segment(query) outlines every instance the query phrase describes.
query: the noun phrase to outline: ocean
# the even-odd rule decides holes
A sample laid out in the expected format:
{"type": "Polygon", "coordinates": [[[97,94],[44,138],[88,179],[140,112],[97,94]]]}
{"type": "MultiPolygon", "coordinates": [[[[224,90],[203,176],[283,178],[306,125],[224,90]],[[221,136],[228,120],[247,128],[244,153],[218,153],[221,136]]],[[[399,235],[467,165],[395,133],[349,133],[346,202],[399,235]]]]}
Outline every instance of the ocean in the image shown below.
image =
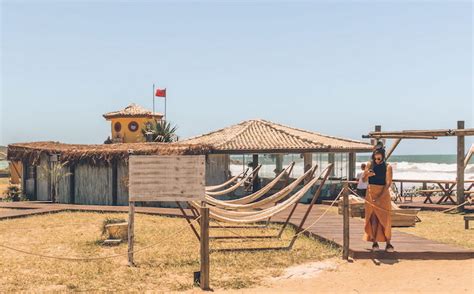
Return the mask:
{"type": "MultiPolygon", "coordinates": [[[[419,179],[442,180],[455,180],[456,176],[456,155],[393,155],[388,162],[393,166],[394,179],[419,179]]],[[[263,164],[260,174],[265,177],[274,177],[275,162],[273,156],[261,156],[258,161],[263,164]]],[[[336,177],[347,177],[347,165],[348,159],[346,155],[336,155],[335,170],[336,177]]],[[[296,162],[292,175],[293,177],[297,177],[303,173],[303,159],[298,156],[288,155],[284,157],[284,162],[283,166],[287,165],[292,161],[296,162]]],[[[252,160],[250,156],[236,156],[232,158],[231,171],[234,175],[242,171],[243,167],[242,162],[244,158],[245,165],[252,160]]],[[[323,168],[327,165],[327,154],[319,155],[315,154],[313,157],[313,164],[317,164],[323,168]]],[[[469,179],[474,180],[474,158],[472,158],[465,171],[465,179],[469,179]]],[[[357,156],[356,174],[358,173],[361,164],[369,160],[369,156],[357,156]]]]}

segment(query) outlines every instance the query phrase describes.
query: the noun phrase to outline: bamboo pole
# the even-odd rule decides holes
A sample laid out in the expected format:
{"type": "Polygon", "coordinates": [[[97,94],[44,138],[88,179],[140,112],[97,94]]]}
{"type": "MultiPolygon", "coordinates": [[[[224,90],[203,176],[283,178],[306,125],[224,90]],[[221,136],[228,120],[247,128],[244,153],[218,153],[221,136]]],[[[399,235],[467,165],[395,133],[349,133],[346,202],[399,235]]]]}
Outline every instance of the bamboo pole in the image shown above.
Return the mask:
{"type": "Polygon", "coordinates": [[[134,262],[133,258],[134,258],[133,254],[134,248],[134,218],[135,202],[133,201],[129,201],[129,209],[128,230],[128,265],[130,266],[134,266],[134,262]]]}
{"type": "Polygon", "coordinates": [[[210,271],[209,244],[209,209],[206,205],[204,200],[201,205],[201,224],[200,229],[201,227],[200,250],[200,286],[202,290],[210,290],[210,282],[209,284],[210,279],[209,275],[210,271]]]}
{"type": "MultiPolygon", "coordinates": [[[[465,156],[465,136],[458,136],[457,139],[457,196],[457,204],[459,205],[464,202],[464,172],[465,168],[464,164],[465,156]]],[[[457,121],[457,129],[464,129],[464,121],[457,121]]],[[[464,212],[464,206],[459,206],[457,210],[460,212],[464,212]]]]}
{"type": "Polygon", "coordinates": [[[388,152],[387,151],[386,157],[386,161],[388,160],[394,151],[401,141],[403,139],[399,138],[397,139],[396,139],[388,152]]]}
{"type": "Polygon", "coordinates": [[[349,257],[349,244],[350,240],[349,236],[350,232],[349,227],[349,202],[348,195],[349,197],[348,188],[348,183],[346,182],[344,183],[343,200],[343,259],[348,261],[349,257]]]}

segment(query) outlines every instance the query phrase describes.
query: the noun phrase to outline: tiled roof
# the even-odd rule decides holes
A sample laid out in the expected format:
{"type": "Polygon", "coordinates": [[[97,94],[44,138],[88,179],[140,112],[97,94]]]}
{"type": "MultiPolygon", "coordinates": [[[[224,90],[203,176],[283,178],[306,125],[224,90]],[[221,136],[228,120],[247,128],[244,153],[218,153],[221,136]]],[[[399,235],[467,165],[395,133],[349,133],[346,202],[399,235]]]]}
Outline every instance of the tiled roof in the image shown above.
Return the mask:
{"type": "Polygon", "coordinates": [[[153,115],[152,111],[146,109],[134,103],[132,103],[122,110],[118,111],[110,112],[103,115],[103,117],[107,119],[111,118],[120,117],[158,117],[160,118],[164,115],[160,113],[154,113],[153,115]]]}
{"type": "Polygon", "coordinates": [[[264,120],[258,119],[245,121],[235,125],[206,134],[182,141],[183,143],[196,144],[204,144],[212,146],[214,151],[219,151],[236,152],[241,151],[246,152],[257,151],[277,152],[294,151],[300,152],[337,151],[359,151],[357,152],[371,151],[373,147],[370,144],[359,141],[326,135],[286,126],[264,120]]]}

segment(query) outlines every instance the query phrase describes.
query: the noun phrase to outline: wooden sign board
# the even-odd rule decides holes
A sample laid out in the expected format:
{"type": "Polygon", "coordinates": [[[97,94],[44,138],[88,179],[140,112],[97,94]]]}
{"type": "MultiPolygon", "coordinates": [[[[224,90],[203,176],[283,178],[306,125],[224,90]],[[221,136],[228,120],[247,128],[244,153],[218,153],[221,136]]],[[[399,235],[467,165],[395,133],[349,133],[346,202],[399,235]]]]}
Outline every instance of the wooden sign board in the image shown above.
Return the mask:
{"type": "Polygon", "coordinates": [[[185,201],[204,200],[205,196],[205,155],[199,155],[165,156],[155,155],[138,155],[129,157],[129,201],[185,201]]]}

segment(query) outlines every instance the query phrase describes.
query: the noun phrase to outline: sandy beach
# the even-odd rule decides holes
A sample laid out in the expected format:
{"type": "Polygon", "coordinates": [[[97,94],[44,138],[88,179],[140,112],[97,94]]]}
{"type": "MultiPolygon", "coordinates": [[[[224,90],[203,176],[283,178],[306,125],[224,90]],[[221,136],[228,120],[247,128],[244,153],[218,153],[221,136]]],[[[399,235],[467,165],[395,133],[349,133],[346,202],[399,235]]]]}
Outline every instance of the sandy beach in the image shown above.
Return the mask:
{"type": "Polygon", "coordinates": [[[307,264],[288,269],[294,274],[267,280],[266,285],[261,287],[248,289],[227,291],[218,289],[215,293],[329,293],[440,293],[446,293],[449,288],[449,293],[470,293],[474,286],[474,260],[405,260],[401,261],[383,260],[381,265],[377,266],[370,260],[358,260],[351,263],[347,263],[337,259],[333,259],[323,262],[323,270],[318,270],[314,264],[307,264]]]}

